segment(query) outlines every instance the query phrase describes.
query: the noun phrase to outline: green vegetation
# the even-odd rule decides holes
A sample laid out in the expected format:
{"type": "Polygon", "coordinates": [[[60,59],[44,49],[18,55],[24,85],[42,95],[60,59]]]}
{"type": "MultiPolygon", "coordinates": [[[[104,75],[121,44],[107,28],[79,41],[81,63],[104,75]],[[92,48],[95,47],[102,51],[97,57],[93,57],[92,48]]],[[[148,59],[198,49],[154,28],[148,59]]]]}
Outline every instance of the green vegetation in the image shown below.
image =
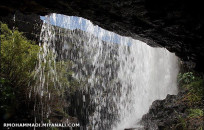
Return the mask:
{"type": "Polygon", "coordinates": [[[194,77],[193,72],[189,72],[185,73],[181,74],[183,73],[179,73],[178,77],[178,81],[180,85],[185,84],[189,84],[189,83],[194,81],[195,79],[195,75],[194,77]]]}
{"type": "Polygon", "coordinates": [[[0,91],[0,103],[1,101],[0,112],[3,117],[3,119],[8,119],[16,113],[20,107],[24,104],[25,100],[24,101],[26,95],[25,95],[28,90],[28,83],[33,81],[32,80],[32,74],[33,68],[34,68],[37,61],[37,55],[39,50],[39,46],[35,45],[32,41],[26,39],[18,30],[14,30],[12,31],[8,28],[6,24],[0,23],[0,27],[1,33],[0,32],[1,43],[0,64],[0,84],[1,82],[0,91]]]}
{"type": "Polygon", "coordinates": [[[174,127],[177,129],[183,129],[183,130],[187,129],[187,123],[186,119],[182,117],[179,115],[178,118],[178,124],[174,127]]]}
{"type": "Polygon", "coordinates": [[[186,93],[184,94],[182,99],[180,101],[186,104],[188,108],[185,111],[185,112],[187,116],[183,116],[179,115],[178,118],[178,124],[176,125],[176,129],[180,128],[185,130],[186,129],[193,129],[202,130],[203,128],[203,108],[202,104],[204,97],[204,93],[203,95],[204,89],[204,82],[201,76],[195,72],[188,72],[184,73],[180,73],[178,76],[178,80],[179,86],[181,90],[185,90],[186,93]]]}
{"type": "Polygon", "coordinates": [[[10,117],[14,110],[13,108],[15,108],[15,97],[16,99],[14,92],[13,94],[13,90],[11,86],[11,85],[8,84],[10,83],[3,78],[1,78],[0,81],[0,103],[1,101],[0,110],[0,114],[4,116],[5,119],[6,117],[6,119],[10,117]]]}
{"type": "Polygon", "coordinates": [[[199,125],[198,129],[197,127],[196,130],[202,130],[203,128],[202,124],[203,125],[202,121],[203,119],[203,111],[200,109],[187,109],[188,115],[187,117],[183,117],[179,115],[178,118],[178,122],[175,127],[175,129],[187,130],[190,129],[194,129],[196,128],[192,127],[194,124],[192,123],[198,123],[199,125]]]}
{"type": "MultiPolygon", "coordinates": [[[[59,61],[54,64],[54,61],[50,64],[46,63],[42,63],[40,67],[45,67],[44,76],[45,74],[45,81],[48,85],[49,91],[44,91],[44,96],[42,97],[34,92],[34,88],[37,87],[38,79],[34,78],[36,64],[38,63],[38,55],[40,48],[38,45],[24,37],[23,34],[16,29],[11,31],[6,24],[0,23],[1,32],[0,34],[1,42],[0,65],[0,101],[1,103],[0,108],[1,120],[6,121],[12,120],[10,121],[25,122],[33,122],[33,116],[37,117],[37,121],[42,121],[42,116],[41,110],[43,109],[44,114],[43,120],[46,122],[48,119],[45,115],[48,110],[48,105],[51,111],[49,119],[52,122],[59,122],[63,119],[69,117],[65,109],[70,105],[67,99],[66,93],[74,93],[78,89],[80,85],[78,81],[72,77],[72,72],[71,70],[72,66],[72,62],[68,60],[64,61],[59,61]],[[56,65],[56,70],[58,74],[58,79],[60,84],[56,84],[57,86],[55,86],[49,73],[54,65],[56,65]],[[33,113],[34,103],[36,107],[36,112],[33,113]],[[31,97],[28,96],[31,90],[31,97]],[[50,97],[51,99],[49,101],[49,94],[51,95],[50,97]],[[44,103],[41,106],[41,100],[44,103]]],[[[54,55],[51,52],[46,58],[48,59],[54,55]]]]}
{"type": "Polygon", "coordinates": [[[34,68],[37,61],[37,55],[39,50],[39,46],[35,45],[32,41],[26,39],[18,30],[14,30],[12,31],[8,28],[6,24],[1,24],[1,36],[0,34],[1,42],[1,76],[9,81],[12,86],[19,87],[26,86],[28,82],[32,79],[32,74],[33,68],[34,68]]]}
{"type": "Polygon", "coordinates": [[[197,75],[192,72],[186,72],[188,73],[181,74],[180,73],[178,77],[179,85],[181,88],[182,89],[188,90],[188,93],[186,94],[185,99],[187,99],[189,104],[192,105],[196,103],[202,102],[203,97],[204,97],[203,93],[204,89],[204,84],[203,79],[199,76],[195,76],[197,75]]]}
{"type": "Polygon", "coordinates": [[[203,116],[203,110],[199,109],[190,109],[189,110],[188,109],[189,113],[188,117],[190,118],[193,118],[203,116]]]}
{"type": "MultiPolygon", "coordinates": [[[[68,118],[69,116],[66,110],[69,106],[69,102],[67,100],[68,97],[66,96],[69,96],[75,92],[79,87],[80,85],[78,81],[72,77],[72,73],[73,73],[71,70],[72,66],[72,62],[70,61],[59,61],[55,63],[56,66],[56,70],[58,82],[53,82],[53,79],[52,81],[54,75],[51,74],[51,69],[54,68],[54,63],[50,65],[49,66],[47,61],[43,66],[45,66],[44,77],[45,75],[45,83],[48,84],[48,88],[49,90],[48,92],[44,91],[43,101],[45,102],[45,106],[43,106],[43,108],[46,108],[46,106],[50,106],[51,111],[50,115],[51,117],[49,118],[51,121],[52,122],[61,122],[58,120],[61,120],[63,118],[68,118]],[[55,116],[59,119],[54,118],[51,116],[55,116]],[[50,100],[49,97],[49,93],[50,95],[50,100]]],[[[48,117],[44,116],[44,120],[47,120],[47,118],[48,117]]],[[[53,56],[51,55],[47,57],[48,59],[53,56]]],[[[44,111],[49,111],[45,109],[44,111]]]]}

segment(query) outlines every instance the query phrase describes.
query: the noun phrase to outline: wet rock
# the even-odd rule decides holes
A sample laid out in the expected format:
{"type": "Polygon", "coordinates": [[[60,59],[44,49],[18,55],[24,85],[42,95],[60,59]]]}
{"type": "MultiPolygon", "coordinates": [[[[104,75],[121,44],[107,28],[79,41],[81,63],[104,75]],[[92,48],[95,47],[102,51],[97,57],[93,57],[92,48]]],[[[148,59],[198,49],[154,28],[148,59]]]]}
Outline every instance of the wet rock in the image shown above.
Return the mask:
{"type": "MultiPolygon", "coordinates": [[[[198,127],[199,126],[203,126],[199,123],[202,123],[202,120],[197,120],[197,121],[194,119],[195,124],[198,123],[194,127],[191,125],[194,125],[194,123],[190,122],[191,121],[187,119],[188,113],[187,109],[189,109],[188,102],[184,100],[183,101],[184,97],[188,92],[187,90],[182,90],[182,91],[177,94],[179,95],[167,95],[167,97],[163,100],[157,100],[153,102],[151,107],[148,113],[143,116],[141,123],[142,124],[144,125],[144,129],[149,130],[155,130],[174,129],[178,129],[181,124],[181,119],[186,119],[187,123],[188,121],[187,125],[189,129],[193,127],[194,129],[198,127]]],[[[198,107],[200,106],[195,106],[198,107]]]]}
{"type": "Polygon", "coordinates": [[[203,26],[204,24],[202,6],[203,4],[199,1],[169,0],[164,1],[162,0],[116,0],[86,0],[88,1],[80,0],[73,0],[75,1],[67,0],[31,0],[27,1],[23,0],[8,0],[0,2],[0,15],[3,16],[7,15],[10,13],[14,13],[18,10],[26,14],[33,14],[46,15],[50,13],[57,13],[74,16],[78,16],[83,17],[92,21],[96,24],[108,30],[113,31],[121,35],[128,36],[141,40],[152,46],[159,46],[167,48],[169,51],[174,52],[181,58],[186,61],[192,61],[196,63],[196,68],[201,71],[204,71],[203,66],[204,50],[203,41],[204,43],[203,35],[204,31],[203,26]]]}

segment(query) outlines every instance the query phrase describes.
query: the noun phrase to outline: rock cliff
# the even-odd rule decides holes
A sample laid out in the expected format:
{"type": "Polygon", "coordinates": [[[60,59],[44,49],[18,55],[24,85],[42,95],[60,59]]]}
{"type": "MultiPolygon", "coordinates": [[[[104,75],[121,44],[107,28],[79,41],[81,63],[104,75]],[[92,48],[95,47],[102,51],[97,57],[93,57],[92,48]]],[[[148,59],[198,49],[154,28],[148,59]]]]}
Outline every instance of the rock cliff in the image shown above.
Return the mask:
{"type": "Polygon", "coordinates": [[[121,35],[128,36],[144,41],[148,44],[152,46],[158,46],[167,48],[170,52],[175,52],[177,56],[186,61],[192,61],[196,63],[196,69],[202,71],[204,70],[202,61],[204,57],[204,52],[203,37],[204,31],[203,26],[204,24],[202,7],[202,3],[198,1],[172,0],[163,1],[163,0],[94,0],[49,0],[28,0],[30,1],[22,0],[9,0],[5,1],[0,1],[0,15],[3,16],[7,15],[10,13],[14,13],[18,10],[26,14],[32,14],[45,15],[51,13],[58,13],[67,15],[71,15],[83,17],[90,20],[94,23],[108,30],[113,31],[121,35]]]}

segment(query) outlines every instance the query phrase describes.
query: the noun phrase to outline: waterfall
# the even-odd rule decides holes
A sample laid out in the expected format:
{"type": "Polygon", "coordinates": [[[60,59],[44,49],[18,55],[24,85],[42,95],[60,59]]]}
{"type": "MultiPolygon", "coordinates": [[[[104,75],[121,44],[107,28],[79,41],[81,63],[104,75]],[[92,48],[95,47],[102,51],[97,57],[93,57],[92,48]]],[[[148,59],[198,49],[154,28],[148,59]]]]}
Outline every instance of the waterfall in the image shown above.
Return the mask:
{"type": "MultiPolygon", "coordinates": [[[[80,86],[81,91],[90,95],[89,103],[94,110],[91,114],[88,110],[88,119],[89,121],[86,127],[95,130],[106,130],[110,129],[115,130],[122,130],[126,128],[134,128],[139,127],[138,123],[142,116],[147,113],[153,101],[159,99],[164,99],[167,94],[177,94],[178,58],[172,53],[163,48],[153,48],[142,42],[128,37],[123,37],[109,31],[103,29],[92,23],[88,20],[79,17],[69,16],[65,16],[57,14],[51,14],[51,15],[44,17],[44,22],[41,33],[41,51],[39,54],[39,63],[36,67],[36,76],[39,76],[39,84],[37,84],[36,91],[42,95],[46,92],[49,93],[47,86],[48,78],[53,83],[56,89],[61,89],[61,84],[59,80],[61,75],[55,70],[57,69],[55,63],[58,60],[70,60],[74,63],[72,68],[74,72],[72,76],[84,84],[80,86]],[[51,68],[48,72],[46,71],[45,66],[43,68],[41,63],[48,63],[51,68]],[[48,77],[44,76],[45,72],[50,75],[48,77]],[[48,57],[50,51],[52,55],[48,57]],[[54,27],[58,25],[58,29],[54,27]]],[[[83,95],[83,102],[87,102],[87,97],[83,95]]]]}

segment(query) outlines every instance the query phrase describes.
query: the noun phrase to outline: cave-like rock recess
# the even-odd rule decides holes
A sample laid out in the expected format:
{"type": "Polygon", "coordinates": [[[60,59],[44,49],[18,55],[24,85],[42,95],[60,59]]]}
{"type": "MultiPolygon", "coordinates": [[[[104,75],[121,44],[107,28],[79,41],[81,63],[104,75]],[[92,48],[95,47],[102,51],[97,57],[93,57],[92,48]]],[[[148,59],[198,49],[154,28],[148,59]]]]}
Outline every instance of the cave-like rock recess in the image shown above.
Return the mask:
{"type": "Polygon", "coordinates": [[[166,47],[170,52],[175,52],[177,56],[186,61],[192,61],[196,64],[196,68],[203,72],[203,65],[202,61],[204,58],[204,48],[203,37],[204,31],[203,26],[204,24],[202,6],[204,5],[198,1],[174,0],[5,0],[0,2],[0,17],[5,16],[12,13],[15,13],[17,10],[25,14],[32,14],[45,15],[51,13],[56,13],[68,15],[73,16],[78,16],[83,17],[92,21],[93,23],[98,25],[105,29],[112,31],[124,36],[129,36],[143,41],[152,46],[166,47]]]}

